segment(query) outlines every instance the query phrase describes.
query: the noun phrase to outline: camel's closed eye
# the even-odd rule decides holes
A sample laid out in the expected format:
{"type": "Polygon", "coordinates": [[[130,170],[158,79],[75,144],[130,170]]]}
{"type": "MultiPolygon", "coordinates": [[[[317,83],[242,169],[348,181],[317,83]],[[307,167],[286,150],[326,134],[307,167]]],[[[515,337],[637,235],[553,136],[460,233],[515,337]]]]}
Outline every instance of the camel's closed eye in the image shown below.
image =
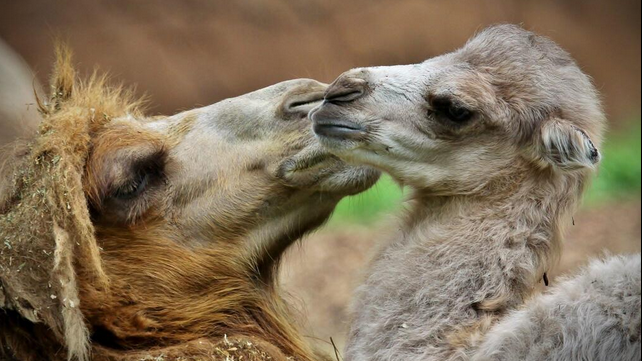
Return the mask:
{"type": "Polygon", "coordinates": [[[165,183],[165,177],[166,151],[151,144],[125,148],[118,150],[108,150],[103,153],[103,149],[98,149],[93,155],[91,160],[96,170],[87,175],[90,188],[92,211],[93,215],[110,223],[131,223],[141,218],[155,203],[155,196],[165,183]]]}
{"type": "Polygon", "coordinates": [[[115,185],[110,193],[110,197],[123,201],[133,200],[142,195],[148,188],[157,184],[164,177],[164,169],[165,157],[163,152],[157,152],[144,159],[133,164],[129,173],[120,182],[115,185]]]}

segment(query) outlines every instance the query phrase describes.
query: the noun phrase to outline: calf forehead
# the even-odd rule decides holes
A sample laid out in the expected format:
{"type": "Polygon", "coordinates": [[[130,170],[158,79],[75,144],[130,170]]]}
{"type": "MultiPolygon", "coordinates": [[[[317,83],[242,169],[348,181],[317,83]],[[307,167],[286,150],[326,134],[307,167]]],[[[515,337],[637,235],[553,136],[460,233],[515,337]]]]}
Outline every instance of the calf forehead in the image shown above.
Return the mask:
{"type": "MultiPolygon", "coordinates": [[[[460,68],[467,68],[478,75],[477,84],[487,83],[494,96],[519,114],[544,114],[574,111],[582,107],[569,99],[578,98],[580,94],[593,94],[592,84],[575,63],[567,52],[550,40],[513,25],[503,25],[489,28],[471,39],[463,48],[450,55],[450,61],[460,68]]],[[[592,102],[594,99],[582,99],[582,102],[592,102]]]]}
{"type": "Polygon", "coordinates": [[[570,55],[555,43],[549,39],[513,25],[501,25],[488,28],[469,40],[459,53],[463,60],[475,66],[501,66],[518,65],[523,67],[536,64],[541,65],[545,64],[555,66],[573,65],[574,63],[570,55]]]}

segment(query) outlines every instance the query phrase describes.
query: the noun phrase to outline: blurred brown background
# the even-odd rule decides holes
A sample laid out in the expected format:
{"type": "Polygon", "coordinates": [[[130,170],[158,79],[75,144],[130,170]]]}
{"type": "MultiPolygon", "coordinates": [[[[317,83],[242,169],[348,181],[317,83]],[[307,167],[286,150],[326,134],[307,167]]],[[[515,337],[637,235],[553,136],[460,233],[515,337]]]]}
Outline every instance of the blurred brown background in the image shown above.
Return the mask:
{"type": "MultiPolygon", "coordinates": [[[[475,32],[490,24],[500,22],[521,23],[527,28],[549,36],[571,52],[584,70],[592,76],[603,94],[612,129],[617,129],[640,112],[640,0],[544,0],[466,1],[444,0],[218,0],[90,1],[0,0],[0,37],[22,56],[35,72],[37,78],[45,85],[53,57],[52,44],[55,37],[66,38],[74,50],[81,70],[86,73],[99,66],[127,84],[137,84],[140,92],[150,95],[152,113],[170,113],[212,103],[290,78],[307,77],[329,82],[342,72],[352,67],[416,62],[459,47],[475,32]]],[[[298,249],[291,253],[283,273],[286,288],[308,317],[310,334],[325,343],[332,335],[341,346],[347,320],[346,305],[376,242],[395,231],[394,221],[380,221],[368,227],[331,227],[311,237],[298,249]]],[[[578,226],[574,227],[567,243],[567,250],[558,274],[571,270],[607,249],[615,253],[640,251],[640,204],[639,193],[630,199],[583,211],[576,219],[578,226]]],[[[0,136],[10,131],[0,128],[0,136]]]]}
{"type": "Polygon", "coordinates": [[[208,104],[289,78],[310,77],[328,82],[347,69],[358,66],[417,62],[460,46],[472,34],[489,24],[500,22],[520,23],[528,28],[552,37],[573,54],[603,92],[610,114],[618,118],[621,113],[640,106],[640,0],[540,0],[536,1],[368,0],[181,0],[128,1],[124,0],[90,1],[1,0],[0,5],[0,37],[17,50],[35,70],[40,81],[46,79],[52,59],[52,39],[57,36],[68,39],[74,50],[81,68],[87,71],[98,66],[126,82],[138,84],[140,90],[150,95],[156,112],[170,113],[200,104],[208,104]]]}

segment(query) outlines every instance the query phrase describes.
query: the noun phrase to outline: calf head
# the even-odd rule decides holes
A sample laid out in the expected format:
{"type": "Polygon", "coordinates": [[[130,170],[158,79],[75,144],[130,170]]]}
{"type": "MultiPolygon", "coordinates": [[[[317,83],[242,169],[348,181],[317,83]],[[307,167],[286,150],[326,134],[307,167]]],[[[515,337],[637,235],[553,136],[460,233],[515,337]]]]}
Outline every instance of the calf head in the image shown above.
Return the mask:
{"type": "Polygon", "coordinates": [[[387,171],[401,181],[430,193],[446,195],[475,193],[488,188],[489,183],[499,178],[510,177],[525,169],[548,172],[552,175],[582,175],[601,159],[597,147],[600,143],[604,118],[595,88],[568,54],[551,41],[512,25],[500,25],[489,28],[471,39],[464,47],[452,53],[430,59],[420,64],[355,69],[342,74],[327,90],[324,102],[311,112],[315,131],[321,142],[334,153],[351,162],[371,165],[387,171]]]}

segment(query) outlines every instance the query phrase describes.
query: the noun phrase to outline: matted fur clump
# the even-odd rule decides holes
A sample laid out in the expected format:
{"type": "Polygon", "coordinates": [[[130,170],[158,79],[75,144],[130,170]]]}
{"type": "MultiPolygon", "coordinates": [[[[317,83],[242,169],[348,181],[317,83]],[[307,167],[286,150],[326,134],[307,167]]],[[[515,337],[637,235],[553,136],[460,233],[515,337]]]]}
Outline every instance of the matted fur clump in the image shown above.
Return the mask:
{"type": "MultiPolygon", "coordinates": [[[[132,100],[131,94],[120,89],[110,89],[105,86],[105,77],[94,76],[87,82],[79,82],[70,63],[70,52],[62,47],[58,47],[51,97],[48,103],[40,104],[42,120],[37,136],[5,164],[3,171],[4,182],[0,196],[0,238],[3,242],[0,254],[0,307],[15,311],[22,317],[34,323],[44,323],[67,348],[70,355],[85,360],[89,352],[88,331],[79,308],[76,272],[84,272],[92,276],[96,287],[108,287],[108,280],[102,269],[99,252],[84,193],[82,180],[92,132],[106,123],[109,119],[135,110],[138,103],[132,100]]],[[[13,344],[20,341],[5,338],[0,341],[18,348],[27,347],[13,344]]],[[[0,314],[0,318],[8,317],[0,314]]]]}
{"type": "Polygon", "coordinates": [[[57,59],[52,82],[50,99],[39,107],[42,117],[39,131],[30,142],[17,146],[2,167],[2,178],[0,182],[0,309],[0,359],[17,355],[35,360],[47,359],[156,360],[271,360],[261,348],[249,340],[226,340],[205,347],[201,341],[199,345],[179,345],[152,355],[137,353],[110,356],[108,352],[101,352],[91,357],[90,326],[84,319],[79,304],[78,280],[89,280],[90,285],[82,285],[101,291],[108,291],[111,282],[102,268],[100,251],[84,190],[83,179],[91,146],[91,136],[112,119],[127,114],[139,115],[141,102],[134,97],[132,92],[119,87],[107,87],[106,77],[94,74],[88,81],[80,81],[74,71],[69,50],[61,46],[57,50],[57,59]]]}

